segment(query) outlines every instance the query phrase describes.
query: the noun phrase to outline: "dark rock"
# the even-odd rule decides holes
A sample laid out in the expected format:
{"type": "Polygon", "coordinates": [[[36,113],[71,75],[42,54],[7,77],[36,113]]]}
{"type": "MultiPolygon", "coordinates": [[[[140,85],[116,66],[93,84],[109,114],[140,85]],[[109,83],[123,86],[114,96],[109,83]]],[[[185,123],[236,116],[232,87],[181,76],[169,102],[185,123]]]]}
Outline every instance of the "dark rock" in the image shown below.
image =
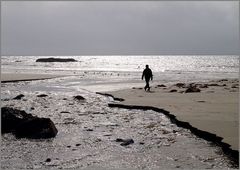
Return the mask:
{"type": "Polygon", "coordinates": [[[2,133],[13,133],[17,136],[16,137],[36,138],[48,138],[55,137],[58,131],[57,130],[53,122],[48,118],[39,118],[30,114],[29,114],[22,110],[19,110],[7,107],[6,107],[1,108],[2,133]]]}
{"type": "Polygon", "coordinates": [[[161,85],[157,85],[157,87],[167,87],[163,84],[159,84],[161,85]]]}
{"type": "Polygon", "coordinates": [[[126,146],[135,142],[134,141],[133,139],[124,139],[118,138],[117,137],[116,142],[123,142],[119,145],[124,146],[126,146]]]}
{"type": "Polygon", "coordinates": [[[66,147],[70,148],[72,146],[69,145],[66,147]]]}
{"type": "Polygon", "coordinates": [[[190,87],[185,91],[185,93],[189,93],[200,92],[201,90],[194,86],[190,87]]]}
{"type": "Polygon", "coordinates": [[[44,161],[47,162],[51,162],[51,160],[52,159],[48,158],[44,161]]]}
{"type": "Polygon", "coordinates": [[[177,92],[177,90],[175,89],[173,89],[168,92],[177,92]]]}
{"type": "Polygon", "coordinates": [[[140,145],[144,145],[146,143],[143,142],[139,142],[140,145]]]}
{"type": "Polygon", "coordinates": [[[182,88],[186,87],[186,84],[184,83],[178,83],[174,85],[178,87],[180,88],[182,88]]]}
{"type": "Polygon", "coordinates": [[[86,129],[86,131],[93,131],[93,129],[86,129]]]}
{"type": "Polygon", "coordinates": [[[76,62],[78,61],[72,58],[40,58],[35,61],[37,62],[76,62]]]}
{"type": "Polygon", "coordinates": [[[76,146],[80,146],[82,144],[76,144],[76,146]]]}
{"type": "Polygon", "coordinates": [[[59,113],[71,113],[67,111],[66,111],[62,111],[59,113]]]}
{"type": "Polygon", "coordinates": [[[117,137],[116,142],[124,142],[124,140],[120,138],[118,138],[117,137]]]}
{"type": "Polygon", "coordinates": [[[23,98],[25,96],[22,94],[19,95],[13,98],[15,100],[19,100],[23,98]]]}
{"type": "Polygon", "coordinates": [[[134,140],[132,139],[126,139],[122,142],[124,143],[119,144],[122,146],[126,146],[134,143],[134,140]]]}
{"type": "Polygon", "coordinates": [[[201,84],[197,87],[202,88],[208,88],[208,85],[206,84],[201,84]]]}
{"type": "Polygon", "coordinates": [[[49,95],[43,94],[39,94],[41,95],[37,95],[37,97],[47,97],[49,95]]]}
{"type": "Polygon", "coordinates": [[[18,125],[15,131],[15,133],[16,137],[21,138],[23,137],[36,139],[45,138],[51,138],[56,136],[58,132],[53,122],[48,118],[39,118],[35,117],[25,121],[18,125]]]}
{"type": "Polygon", "coordinates": [[[7,107],[2,107],[1,110],[1,126],[2,124],[1,131],[3,133],[9,133],[15,131],[16,127],[21,123],[26,120],[29,119],[33,118],[33,116],[29,114],[28,114],[24,111],[11,108],[7,107]]]}
{"type": "Polygon", "coordinates": [[[79,95],[78,96],[74,96],[74,99],[79,100],[85,100],[85,98],[79,95]]]}
{"type": "Polygon", "coordinates": [[[230,87],[233,88],[238,88],[239,85],[238,84],[234,84],[230,87]]]}
{"type": "Polygon", "coordinates": [[[219,82],[228,81],[227,79],[222,79],[220,80],[219,81],[219,82]]]}
{"type": "Polygon", "coordinates": [[[212,84],[208,84],[208,86],[221,86],[219,84],[213,83],[212,84]]]}

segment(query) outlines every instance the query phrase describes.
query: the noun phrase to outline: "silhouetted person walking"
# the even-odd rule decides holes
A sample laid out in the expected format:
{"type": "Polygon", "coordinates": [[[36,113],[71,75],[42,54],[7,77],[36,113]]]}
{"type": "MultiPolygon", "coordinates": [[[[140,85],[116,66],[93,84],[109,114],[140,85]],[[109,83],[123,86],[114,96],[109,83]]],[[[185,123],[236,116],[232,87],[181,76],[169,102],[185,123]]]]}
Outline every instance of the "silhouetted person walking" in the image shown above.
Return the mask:
{"type": "Polygon", "coordinates": [[[150,91],[150,88],[149,83],[150,79],[153,80],[153,77],[152,72],[148,65],[146,65],[146,67],[143,72],[142,77],[142,81],[145,76],[146,86],[144,88],[146,92],[146,90],[150,91]]]}

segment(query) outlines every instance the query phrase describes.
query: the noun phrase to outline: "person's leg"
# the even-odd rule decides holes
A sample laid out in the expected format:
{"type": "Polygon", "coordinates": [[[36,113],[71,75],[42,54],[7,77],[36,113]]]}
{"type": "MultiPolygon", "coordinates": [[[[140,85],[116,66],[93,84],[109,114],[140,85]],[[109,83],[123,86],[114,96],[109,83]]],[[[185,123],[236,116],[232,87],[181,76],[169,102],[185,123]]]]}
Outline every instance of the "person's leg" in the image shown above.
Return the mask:
{"type": "Polygon", "coordinates": [[[146,79],[146,81],[145,92],[148,88],[148,92],[150,88],[149,86],[149,83],[150,79],[146,79]]]}
{"type": "Polygon", "coordinates": [[[146,92],[147,86],[147,81],[146,84],[144,88],[146,92]]]}

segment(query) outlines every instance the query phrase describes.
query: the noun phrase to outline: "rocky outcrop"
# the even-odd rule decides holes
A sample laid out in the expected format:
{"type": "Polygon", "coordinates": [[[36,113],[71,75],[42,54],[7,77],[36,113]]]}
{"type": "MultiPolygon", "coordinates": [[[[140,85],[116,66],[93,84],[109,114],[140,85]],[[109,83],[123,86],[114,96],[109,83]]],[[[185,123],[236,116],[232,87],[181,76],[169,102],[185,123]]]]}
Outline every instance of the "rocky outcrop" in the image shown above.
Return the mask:
{"type": "Polygon", "coordinates": [[[41,138],[49,138],[54,137],[57,135],[58,131],[55,126],[53,122],[48,118],[40,118],[27,113],[25,111],[11,108],[7,107],[2,107],[1,110],[1,114],[2,134],[5,133],[12,133],[16,135],[16,137],[22,138],[22,137],[38,139],[41,138]]]}
{"type": "Polygon", "coordinates": [[[200,92],[201,90],[195,86],[192,86],[188,88],[185,90],[185,93],[191,93],[200,92]]]}
{"type": "Polygon", "coordinates": [[[35,61],[37,62],[76,62],[78,61],[72,58],[40,58],[35,61]]]}

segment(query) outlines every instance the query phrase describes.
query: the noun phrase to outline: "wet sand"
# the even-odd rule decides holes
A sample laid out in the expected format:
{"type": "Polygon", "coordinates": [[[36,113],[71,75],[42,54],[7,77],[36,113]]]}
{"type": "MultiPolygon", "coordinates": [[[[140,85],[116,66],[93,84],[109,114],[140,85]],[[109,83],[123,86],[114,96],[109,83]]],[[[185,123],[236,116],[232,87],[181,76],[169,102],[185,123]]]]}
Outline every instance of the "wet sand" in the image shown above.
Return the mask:
{"type": "Polygon", "coordinates": [[[142,89],[136,88],[117,91],[107,92],[116,97],[126,99],[121,103],[129,105],[135,105],[152,106],[164,109],[175,115],[178,119],[182,121],[189,122],[192,126],[197,128],[217,135],[223,138],[223,142],[230,144],[232,149],[239,150],[239,109],[239,95],[238,80],[228,80],[224,81],[216,81],[201,83],[199,84],[218,84],[215,86],[208,86],[208,88],[200,88],[202,92],[196,93],[182,93],[187,88],[181,88],[174,86],[167,85],[167,87],[159,87],[155,84],[152,88],[150,92],[146,92],[142,89]],[[169,92],[174,89],[178,92],[169,92]]]}
{"type": "Polygon", "coordinates": [[[62,77],[64,75],[59,75],[43,74],[34,74],[18,73],[1,73],[1,82],[12,82],[23,81],[40,80],[54,78],[58,77],[62,77]]]}

